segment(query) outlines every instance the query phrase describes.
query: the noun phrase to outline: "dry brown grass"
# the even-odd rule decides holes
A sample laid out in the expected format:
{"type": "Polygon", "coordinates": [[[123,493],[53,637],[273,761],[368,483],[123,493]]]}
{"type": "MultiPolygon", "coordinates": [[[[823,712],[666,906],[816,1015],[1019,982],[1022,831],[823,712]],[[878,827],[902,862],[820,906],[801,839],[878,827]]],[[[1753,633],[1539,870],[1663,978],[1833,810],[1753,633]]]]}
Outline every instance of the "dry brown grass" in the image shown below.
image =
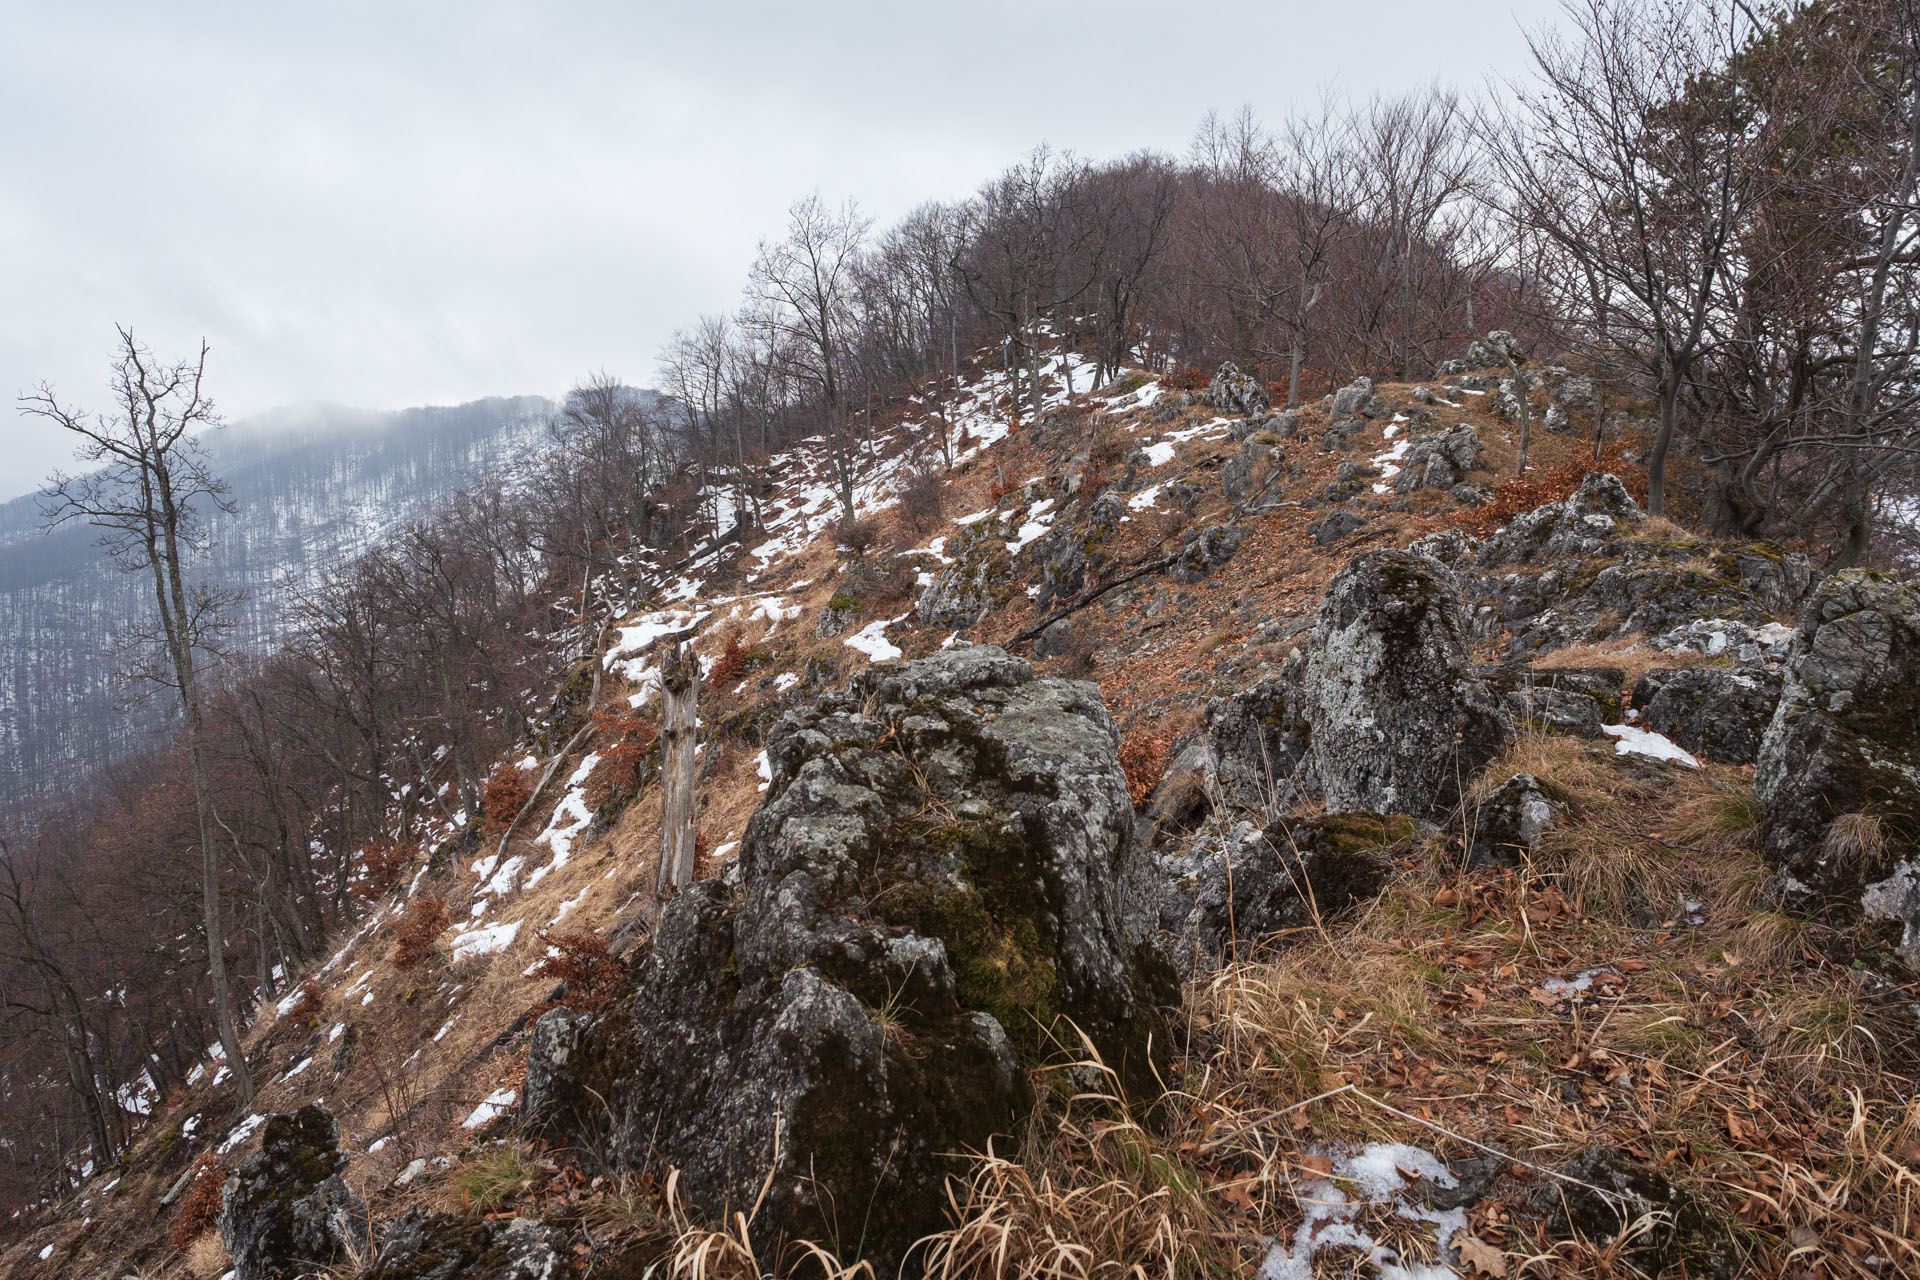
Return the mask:
{"type": "Polygon", "coordinates": [[[1620,668],[1624,671],[1624,687],[1629,693],[1640,677],[1650,670],[1706,664],[1709,660],[1702,655],[1680,652],[1665,652],[1652,648],[1643,636],[1635,635],[1601,641],[1564,646],[1534,661],[1531,666],[1543,670],[1577,669],[1601,666],[1620,668]]]}
{"type": "Polygon", "coordinates": [[[1056,1074],[1080,1078],[1061,1112],[1045,1122],[1046,1140],[1011,1158],[990,1150],[972,1159],[972,1174],[949,1182],[950,1213],[955,1225],[920,1242],[917,1260],[929,1280],[1079,1280],[1088,1276],[1195,1277],[1217,1274],[1234,1256],[1227,1224],[1201,1180],[1176,1149],[1135,1118],[1113,1076],[1088,1044],[1082,1057],[1054,1068],[1056,1074]]]}
{"type": "Polygon", "coordinates": [[[1328,933],[1304,932],[1262,959],[1228,967],[1189,990],[1184,1013],[1188,1049],[1158,1123],[1137,1127],[1114,1100],[1047,1118],[1019,1153],[992,1152],[953,1193],[954,1228],[936,1237],[935,1274],[957,1276],[1205,1275],[1258,1265],[1260,1236],[1285,1238],[1301,1220],[1296,1173],[1317,1151],[1384,1139],[1411,1142],[1449,1159],[1505,1151],[1527,1177],[1496,1183],[1469,1224],[1516,1275],[1615,1277],[1637,1273],[1632,1243],[1547,1239],[1527,1197],[1552,1168],[1595,1146],[1662,1169],[1725,1235],[1742,1276],[1920,1275],[1920,1106],[1907,1101],[1901,1078],[1920,1058],[1896,998],[1875,995],[1823,960],[1800,922],[1755,905],[1762,870],[1750,846],[1757,812],[1740,770],[1649,770],[1613,760],[1607,744],[1524,734],[1482,780],[1483,789],[1522,769],[1557,783],[1586,816],[1555,832],[1525,868],[1460,875],[1445,856],[1413,856],[1370,909],[1328,933]],[[1555,996],[1546,983],[1596,966],[1605,970],[1587,993],[1555,996]],[[1701,923],[1672,919],[1684,899],[1701,923]]]}
{"type": "Polygon", "coordinates": [[[225,1274],[231,1269],[231,1257],[216,1231],[208,1229],[194,1238],[182,1253],[182,1264],[188,1274],[198,1280],[212,1280],[225,1274]]]}

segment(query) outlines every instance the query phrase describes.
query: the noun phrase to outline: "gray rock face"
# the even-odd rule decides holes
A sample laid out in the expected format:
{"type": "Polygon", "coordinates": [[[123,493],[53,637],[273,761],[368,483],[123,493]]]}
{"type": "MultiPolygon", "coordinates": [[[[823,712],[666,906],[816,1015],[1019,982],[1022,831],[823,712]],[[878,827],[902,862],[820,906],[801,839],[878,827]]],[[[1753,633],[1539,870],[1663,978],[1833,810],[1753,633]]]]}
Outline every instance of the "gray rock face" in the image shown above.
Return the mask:
{"type": "Polygon", "coordinates": [[[263,1125],[260,1149],[240,1163],[225,1184],[217,1232],[231,1254],[236,1280],[285,1280],[324,1265],[365,1254],[368,1238],[367,1207],[339,1176],[350,1161],[339,1149],[336,1122],[325,1108],[315,1103],[289,1114],[271,1116],[263,1125]]]}
{"type": "Polygon", "coordinates": [[[1457,530],[1443,529],[1425,535],[1409,544],[1408,551],[1435,559],[1451,569],[1458,569],[1472,563],[1478,556],[1482,544],[1478,539],[1457,530]]]}
{"type": "Polygon", "coordinates": [[[1654,647],[1665,652],[1695,653],[1710,657],[1728,657],[1745,666],[1784,661],[1789,650],[1794,628],[1776,623],[1755,626],[1738,620],[1719,618],[1701,618],[1670,629],[1652,638],[1654,647]]]}
{"type": "Polygon", "coordinates": [[[1183,538],[1183,546],[1179,557],[1169,569],[1168,574],[1174,581],[1189,584],[1203,580],[1227,562],[1238,548],[1244,537],[1244,532],[1237,527],[1215,525],[1198,531],[1190,530],[1183,538]]]}
{"type": "Polygon", "coordinates": [[[1780,699],[1759,751],[1754,785],[1765,812],[1760,844],[1790,902],[1825,908],[1840,918],[1883,922],[1907,964],[1920,968],[1920,694],[1920,592],[1913,585],[1856,569],[1834,574],[1816,592],[1792,642],[1780,699]]]}
{"type": "Polygon", "coordinates": [[[1517,726],[1595,737],[1601,736],[1603,725],[1622,722],[1624,671],[1618,668],[1596,667],[1592,668],[1495,670],[1488,679],[1510,721],[1517,726]]]}
{"type": "Polygon", "coordinates": [[[1310,524],[1308,531],[1316,546],[1325,547],[1343,540],[1367,525],[1370,521],[1367,517],[1351,511],[1333,511],[1310,524]]]}
{"type": "Polygon", "coordinates": [[[557,1280],[571,1273],[559,1233],[531,1219],[517,1218],[506,1224],[468,1216],[425,1212],[411,1208],[391,1225],[375,1264],[361,1275],[361,1280],[557,1280]]]}
{"type": "Polygon", "coordinates": [[[1225,959],[1247,956],[1260,941],[1283,931],[1305,929],[1333,920],[1377,895],[1394,865],[1383,850],[1413,833],[1410,819],[1369,813],[1339,813],[1301,821],[1278,820],[1255,837],[1222,841],[1222,849],[1203,860],[1194,878],[1190,907],[1174,947],[1176,954],[1202,967],[1213,967],[1225,959]]]}
{"type": "Polygon", "coordinates": [[[1644,520],[1644,516],[1619,479],[1610,473],[1589,474],[1576,492],[1561,502],[1547,504],[1514,518],[1505,529],[1482,546],[1481,562],[1483,566],[1549,563],[1604,553],[1626,531],[1644,520]]]}
{"type": "Polygon", "coordinates": [[[1388,550],[1363,554],[1348,563],[1333,579],[1317,616],[1306,673],[1306,712],[1318,776],[1330,811],[1362,810],[1425,816],[1451,807],[1459,798],[1459,784],[1502,747],[1508,734],[1490,692],[1470,661],[1470,632],[1457,581],[1444,564],[1410,552],[1388,550]]]}
{"type": "Polygon", "coordinates": [[[1485,337],[1472,340],[1464,353],[1464,363],[1467,368],[1474,369],[1493,367],[1505,367],[1509,360],[1522,365],[1528,360],[1525,352],[1513,334],[1509,331],[1497,330],[1488,333],[1485,337]]]}
{"type": "Polygon", "coordinates": [[[1065,528],[1037,541],[1025,551],[1038,572],[1040,590],[1036,600],[1036,607],[1043,608],[1076,595],[1084,585],[1088,559],[1082,537],[1070,528],[1065,528]]]}
{"type": "Polygon", "coordinates": [[[854,621],[854,612],[851,607],[828,604],[820,610],[816,624],[816,634],[822,638],[837,638],[844,634],[854,621]]]}
{"type": "Polygon", "coordinates": [[[920,621],[927,626],[957,628],[971,626],[1011,592],[1012,561],[1006,545],[1014,533],[1003,518],[994,515],[969,526],[949,541],[946,552],[954,559],[923,592],[915,608],[920,621]]]}
{"type": "Polygon", "coordinates": [[[580,1114],[584,1100],[577,1092],[571,1070],[571,1058],[578,1047],[581,1031],[591,1018],[562,1007],[549,1010],[536,1021],[529,1042],[527,1069],[521,1091],[520,1110],[523,1128],[536,1133],[557,1117],[580,1114]]]}
{"type": "Polygon", "coordinates": [[[1334,393],[1329,415],[1332,420],[1359,414],[1375,394],[1374,385],[1370,379],[1363,376],[1334,393]]]}
{"type": "Polygon", "coordinates": [[[1417,441],[1410,447],[1402,465],[1402,472],[1393,480],[1396,492],[1409,493],[1422,488],[1450,489],[1461,482],[1467,472],[1478,469],[1484,446],[1473,427],[1464,424],[1417,441]]]}
{"type": "Polygon", "coordinates": [[[1306,722],[1303,686],[1307,659],[1297,654],[1281,665],[1279,673],[1231,696],[1211,700],[1207,707],[1207,764],[1213,791],[1227,807],[1239,810],[1278,811],[1314,789],[1309,761],[1310,735],[1306,722]]]}
{"type": "Polygon", "coordinates": [[[1211,381],[1206,397],[1206,404],[1222,412],[1238,414],[1249,417],[1267,413],[1271,402],[1266,388],[1254,378],[1244,373],[1230,361],[1222,364],[1211,381]]]}
{"type": "Polygon", "coordinates": [[[1515,657],[1528,657],[1580,640],[1594,641],[1636,631],[1656,635],[1706,619],[1743,621],[1759,635],[1771,614],[1795,610],[1811,580],[1807,558],[1760,544],[1718,547],[1693,539],[1665,540],[1637,535],[1644,518],[1616,477],[1598,472],[1587,476],[1575,495],[1515,517],[1503,531],[1480,544],[1475,558],[1480,567],[1538,566],[1538,571],[1475,575],[1467,585],[1476,602],[1475,623],[1479,635],[1510,631],[1509,651],[1515,657]]]}
{"type": "Polygon", "coordinates": [[[1635,685],[1633,699],[1642,723],[1692,752],[1726,764],[1753,764],[1758,757],[1759,747],[1779,699],[1782,681],[1779,673],[1762,668],[1696,667],[1648,670],[1635,685]]]}
{"type": "Polygon", "coordinates": [[[744,836],[738,899],[715,881],[698,882],[668,905],[635,993],[586,1024],[565,1066],[580,1095],[607,1099],[583,1114],[535,1117],[561,1131],[611,1122],[605,1148],[631,1168],[679,1167],[692,1202],[710,1212],[753,1204],[772,1169],[753,1235],[772,1252],[787,1238],[855,1239],[864,1221],[865,1256],[887,1271],[913,1239],[941,1225],[947,1156],[1014,1129],[1032,1101],[1027,1076],[1071,1017],[1133,1094],[1155,1096],[1154,1062],[1168,1042],[1160,1008],[1174,997],[1170,970],[1154,949],[1148,866],[1117,754],[1117,733],[1093,684],[1036,677],[1028,665],[992,647],[960,647],[931,658],[861,671],[846,691],[784,716],[767,740],[773,782],[744,836]]]}
{"type": "Polygon", "coordinates": [[[1557,788],[1529,774],[1515,774],[1479,803],[1475,811],[1472,828],[1473,837],[1466,861],[1468,869],[1492,865],[1517,865],[1525,854],[1535,848],[1548,830],[1565,818],[1569,806],[1557,788]]]}
{"type": "Polygon", "coordinates": [[[1221,480],[1223,496],[1237,502],[1247,497],[1252,491],[1252,475],[1255,459],[1243,453],[1227,460],[1221,468],[1221,480]]]}

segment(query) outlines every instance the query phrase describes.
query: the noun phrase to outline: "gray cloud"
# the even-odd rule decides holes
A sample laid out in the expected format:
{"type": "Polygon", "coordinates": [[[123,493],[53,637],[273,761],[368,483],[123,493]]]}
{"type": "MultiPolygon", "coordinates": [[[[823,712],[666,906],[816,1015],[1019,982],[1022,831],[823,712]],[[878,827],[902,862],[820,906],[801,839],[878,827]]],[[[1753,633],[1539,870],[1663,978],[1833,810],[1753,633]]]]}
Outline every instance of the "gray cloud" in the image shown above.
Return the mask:
{"type": "MultiPolygon", "coordinates": [[[[0,392],[10,396],[44,379],[82,403],[99,402],[116,321],[129,324],[164,355],[210,340],[213,388],[230,417],[311,398],[379,408],[558,390],[588,368],[643,379],[667,334],[699,313],[732,307],[757,239],[777,229],[788,202],[810,189],[855,198],[883,221],[928,198],[959,198],[1039,140],[1095,157],[1147,147],[1180,153],[1204,111],[1247,104],[1272,117],[1332,84],[1356,95],[1404,90],[1438,76],[1466,88],[1524,61],[1522,28],[1547,18],[1548,0],[1357,0],[1349,4],[1076,5],[728,4],[105,4],[0,0],[0,392]]],[[[0,498],[27,490],[65,456],[65,444],[43,426],[0,417],[0,498]]]]}

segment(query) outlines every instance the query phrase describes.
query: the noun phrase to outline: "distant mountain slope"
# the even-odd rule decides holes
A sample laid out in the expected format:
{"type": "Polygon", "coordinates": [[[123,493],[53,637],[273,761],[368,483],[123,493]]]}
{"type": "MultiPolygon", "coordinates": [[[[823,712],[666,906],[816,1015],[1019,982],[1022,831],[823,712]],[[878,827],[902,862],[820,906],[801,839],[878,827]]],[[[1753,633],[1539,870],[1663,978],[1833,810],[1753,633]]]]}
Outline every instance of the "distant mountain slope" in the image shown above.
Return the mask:
{"type": "MultiPolygon", "coordinates": [[[[212,519],[211,553],[196,566],[203,579],[246,590],[233,643],[258,649],[278,637],[289,593],[408,523],[433,514],[459,489],[540,449],[556,405],[541,397],[487,398],[458,406],[372,412],[322,405],[274,410],[224,428],[207,440],[215,472],[231,484],[237,511],[212,519]]],[[[38,494],[0,504],[0,804],[70,788],[76,774],[105,763],[167,726],[167,705],[121,679],[125,664],[113,651],[129,620],[146,617],[151,590],[147,577],[118,573],[95,545],[96,531],[78,523],[45,534],[38,494]]]]}

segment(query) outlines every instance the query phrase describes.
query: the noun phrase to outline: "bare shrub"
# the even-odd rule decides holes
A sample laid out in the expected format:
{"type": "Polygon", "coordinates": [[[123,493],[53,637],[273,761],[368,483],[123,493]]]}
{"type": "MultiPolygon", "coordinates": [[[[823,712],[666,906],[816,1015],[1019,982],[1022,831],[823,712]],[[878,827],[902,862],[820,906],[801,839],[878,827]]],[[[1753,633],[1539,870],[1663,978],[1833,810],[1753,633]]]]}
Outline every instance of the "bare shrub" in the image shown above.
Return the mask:
{"type": "Polygon", "coordinates": [[[444,899],[437,894],[423,893],[413,900],[394,925],[395,947],[390,960],[395,968],[405,972],[417,967],[432,955],[435,942],[448,925],[449,916],[444,899]]]}
{"type": "Polygon", "coordinates": [[[174,1251],[185,1254],[199,1237],[215,1224],[222,1207],[222,1192],[226,1175],[215,1152],[205,1152],[197,1159],[187,1188],[181,1199],[171,1238],[174,1251]]]}
{"type": "Polygon", "coordinates": [[[899,519],[904,529],[918,537],[923,537],[939,527],[945,520],[946,496],[945,478],[939,471],[931,469],[916,469],[908,474],[900,490],[899,519]]]}
{"type": "Polygon", "coordinates": [[[841,519],[835,524],[833,533],[836,544],[846,550],[856,559],[863,557],[879,542],[883,532],[880,522],[872,518],[841,519]]]}
{"type": "Polygon", "coordinates": [[[497,765],[484,784],[481,799],[483,829],[487,834],[496,835],[506,831],[531,796],[531,786],[523,771],[508,761],[497,765]]]}

